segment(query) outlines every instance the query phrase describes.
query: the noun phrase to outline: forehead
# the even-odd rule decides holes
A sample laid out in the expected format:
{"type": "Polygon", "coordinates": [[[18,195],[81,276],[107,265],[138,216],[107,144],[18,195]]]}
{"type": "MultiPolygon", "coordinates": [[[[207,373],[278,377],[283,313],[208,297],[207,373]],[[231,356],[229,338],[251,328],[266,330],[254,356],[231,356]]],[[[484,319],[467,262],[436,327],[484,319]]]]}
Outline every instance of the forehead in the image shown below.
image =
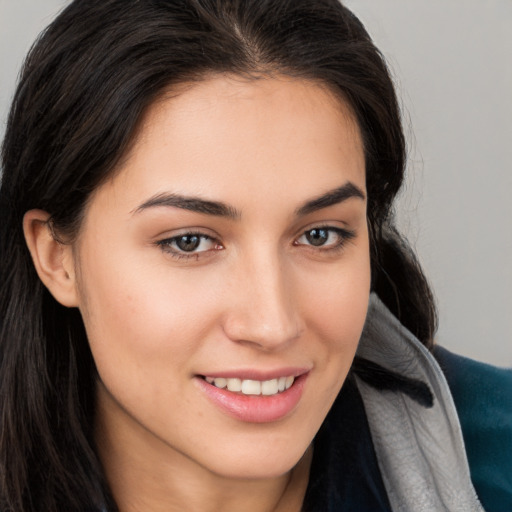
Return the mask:
{"type": "Polygon", "coordinates": [[[131,149],[111,184],[129,187],[133,196],[150,195],[168,191],[205,196],[221,196],[227,202],[239,202],[248,188],[269,201],[285,191],[290,196],[297,196],[297,201],[349,181],[365,189],[364,156],[360,132],[350,107],[327,87],[315,82],[284,77],[251,79],[220,75],[198,82],[182,85],[167,92],[149,107],[143,118],[131,149]]]}

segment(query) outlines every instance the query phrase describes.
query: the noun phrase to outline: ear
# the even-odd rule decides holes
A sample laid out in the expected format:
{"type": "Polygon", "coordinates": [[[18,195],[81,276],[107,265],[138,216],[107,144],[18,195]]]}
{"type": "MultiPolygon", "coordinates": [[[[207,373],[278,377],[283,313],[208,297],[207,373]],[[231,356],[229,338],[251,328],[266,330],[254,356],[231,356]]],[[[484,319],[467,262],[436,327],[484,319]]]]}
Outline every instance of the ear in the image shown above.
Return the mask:
{"type": "Polygon", "coordinates": [[[78,303],[75,268],[71,245],[61,243],[56,239],[49,223],[50,216],[46,211],[33,209],[24,214],[23,225],[24,235],[36,270],[41,280],[56,300],[66,307],[76,307],[78,303]]]}

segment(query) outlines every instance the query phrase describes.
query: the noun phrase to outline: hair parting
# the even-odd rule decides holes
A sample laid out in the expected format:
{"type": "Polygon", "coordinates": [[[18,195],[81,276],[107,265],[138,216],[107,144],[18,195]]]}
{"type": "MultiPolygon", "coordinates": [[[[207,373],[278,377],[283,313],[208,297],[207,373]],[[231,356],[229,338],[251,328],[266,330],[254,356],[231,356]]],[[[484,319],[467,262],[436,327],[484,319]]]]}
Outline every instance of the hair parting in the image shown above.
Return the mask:
{"type": "Polygon", "coordinates": [[[431,290],[412,250],[394,227],[392,204],[404,178],[406,151],[397,97],[385,61],[358,19],[336,0],[75,0],[66,7],[35,43],[25,63],[11,109],[2,148],[2,179],[0,189],[0,283],[0,510],[22,512],[44,512],[117,510],[95,450],[93,434],[96,372],[79,311],[61,306],[42,285],[35,271],[23,236],[22,219],[26,211],[37,207],[50,213],[50,225],[56,240],[71,241],[78,235],[88,199],[98,186],[113,175],[130,148],[145,111],[156,99],[183,84],[201,80],[212,74],[226,73],[252,79],[281,74],[324,84],[352,108],[364,140],[368,202],[368,222],[371,235],[372,288],[401,322],[429,348],[436,328],[436,313],[431,290]]]}

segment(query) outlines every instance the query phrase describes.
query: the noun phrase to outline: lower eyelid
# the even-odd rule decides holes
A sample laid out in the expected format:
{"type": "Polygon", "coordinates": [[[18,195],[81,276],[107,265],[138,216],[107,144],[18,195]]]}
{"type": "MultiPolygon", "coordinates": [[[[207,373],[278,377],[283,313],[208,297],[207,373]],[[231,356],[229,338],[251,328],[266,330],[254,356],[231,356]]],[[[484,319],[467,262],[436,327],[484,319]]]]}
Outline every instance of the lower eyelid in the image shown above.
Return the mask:
{"type": "Polygon", "coordinates": [[[213,250],[219,250],[223,248],[221,243],[214,237],[203,233],[189,232],[185,232],[180,234],[157,241],[156,244],[165,253],[177,259],[184,259],[191,258],[198,259],[200,256],[205,255],[213,250]],[[176,246],[176,242],[183,236],[196,236],[203,240],[209,240],[212,246],[206,249],[198,251],[195,250],[191,251],[185,251],[176,246]]]}
{"type": "MultiPolygon", "coordinates": [[[[194,258],[196,259],[200,256],[211,251],[220,250],[224,248],[221,242],[216,238],[208,234],[197,232],[183,232],[183,233],[157,241],[156,244],[164,252],[178,259],[194,258]],[[210,241],[211,247],[207,249],[199,251],[185,251],[175,246],[176,242],[183,236],[196,236],[204,240],[210,241]]],[[[353,230],[330,226],[315,226],[303,232],[295,241],[293,245],[302,245],[318,251],[326,251],[340,249],[348,242],[357,236],[357,233],[353,230]],[[310,231],[315,229],[325,230],[337,237],[336,241],[323,245],[315,246],[311,244],[298,241],[310,231]]]]}
{"type": "Polygon", "coordinates": [[[355,238],[356,232],[352,230],[346,229],[330,226],[315,226],[305,231],[296,239],[296,243],[309,232],[315,230],[324,230],[338,237],[338,241],[324,245],[315,246],[307,243],[299,244],[314,248],[320,250],[323,248],[325,250],[334,249],[355,238]]]}

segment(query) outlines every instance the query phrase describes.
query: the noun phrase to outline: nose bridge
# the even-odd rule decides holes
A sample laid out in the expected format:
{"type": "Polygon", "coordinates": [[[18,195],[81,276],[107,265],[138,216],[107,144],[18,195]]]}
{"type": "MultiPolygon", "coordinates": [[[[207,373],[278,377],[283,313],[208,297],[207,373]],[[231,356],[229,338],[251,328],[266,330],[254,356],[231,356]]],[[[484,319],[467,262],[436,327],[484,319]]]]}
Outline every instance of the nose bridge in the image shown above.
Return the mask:
{"type": "Polygon", "coordinates": [[[225,330],[229,337],[235,341],[254,344],[268,350],[273,350],[284,346],[298,336],[301,330],[298,311],[293,290],[294,285],[291,273],[276,250],[260,248],[253,252],[249,258],[240,258],[244,261],[238,267],[234,284],[234,295],[226,323],[225,330]]]}

